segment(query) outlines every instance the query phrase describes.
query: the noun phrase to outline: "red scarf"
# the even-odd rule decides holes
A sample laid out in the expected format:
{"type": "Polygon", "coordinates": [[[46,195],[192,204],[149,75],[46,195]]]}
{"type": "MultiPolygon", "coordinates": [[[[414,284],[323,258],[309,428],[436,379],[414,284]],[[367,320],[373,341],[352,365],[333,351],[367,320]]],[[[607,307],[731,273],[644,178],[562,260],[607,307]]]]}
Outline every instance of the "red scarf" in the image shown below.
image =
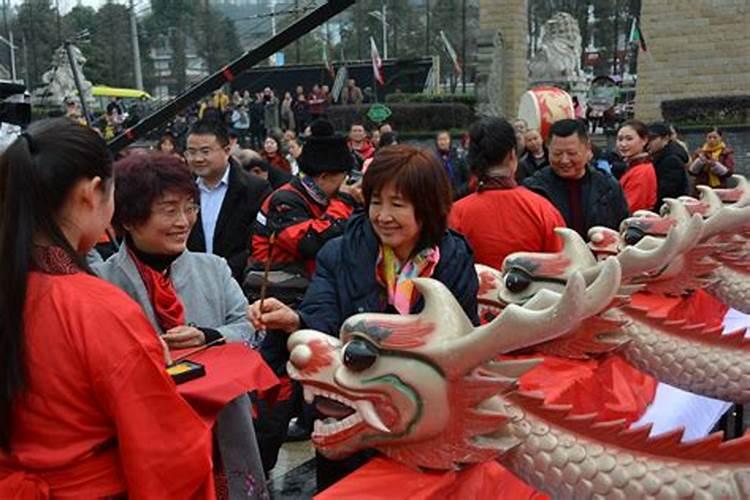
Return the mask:
{"type": "Polygon", "coordinates": [[[141,277],[148,294],[151,303],[158,323],[161,328],[165,332],[177,326],[182,326],[186,324],[184,307],[174,288],[172,283],[168,276],[169,268],[164,272],[160,272],[146,265],[136,256],[134,252],[129,249],[127,250],[136,267],[141,277]]]}

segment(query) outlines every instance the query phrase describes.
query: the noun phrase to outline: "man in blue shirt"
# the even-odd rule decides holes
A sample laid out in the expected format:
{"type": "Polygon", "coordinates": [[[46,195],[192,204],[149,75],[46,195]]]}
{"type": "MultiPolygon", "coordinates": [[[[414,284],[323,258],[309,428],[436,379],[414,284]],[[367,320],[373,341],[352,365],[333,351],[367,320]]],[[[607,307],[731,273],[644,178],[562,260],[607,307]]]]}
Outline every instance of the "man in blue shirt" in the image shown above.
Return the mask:
{"type": "Polygon", "coordinates": [[[244,172],[234,158],[230,154],[229,135],[225,125],[219,122],[203,120],[195,123],[189,130],[185,155],[189,166],[196,176],[200,194],[200,209],[199,218],[190,235],[187,247],[192,251],[212,253],[225,258],[230,266],[234,276],[241,284],[242,274],[249,254],[253,223],[262,202],[271,191],[270,185],[265,181],[244,172]]]}

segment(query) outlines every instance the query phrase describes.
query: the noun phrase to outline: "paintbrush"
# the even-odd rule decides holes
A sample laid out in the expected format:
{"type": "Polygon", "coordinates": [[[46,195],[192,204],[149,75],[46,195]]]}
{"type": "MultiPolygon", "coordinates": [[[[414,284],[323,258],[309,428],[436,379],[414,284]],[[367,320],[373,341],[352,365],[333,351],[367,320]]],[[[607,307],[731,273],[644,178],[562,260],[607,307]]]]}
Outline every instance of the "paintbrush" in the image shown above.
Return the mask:
{"type": "MultiPolygon", "coordinates": [[[[264,270],[260,293],[260,313],[262,317],[264,307],[264,302],[266,297],[269,280],[268,279],[272,262],[272,254],[276,236],[274,231],[269,238],[269,244],[268,257],[264,265],[264,270]]],[[[266,334],[265,328],[257,332],[259,338],[258,343],[262,342],[266,334]]]]}

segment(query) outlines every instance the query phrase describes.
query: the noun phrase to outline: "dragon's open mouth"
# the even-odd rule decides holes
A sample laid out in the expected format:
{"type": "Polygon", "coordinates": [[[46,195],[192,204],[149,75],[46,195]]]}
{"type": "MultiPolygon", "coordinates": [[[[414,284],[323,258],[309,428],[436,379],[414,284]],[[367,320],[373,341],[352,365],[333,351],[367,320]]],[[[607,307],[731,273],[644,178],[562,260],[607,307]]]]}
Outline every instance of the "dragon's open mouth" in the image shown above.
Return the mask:
{"type": "Polygon", "coordinates": [[[315,421],[312,437],[313,441],[320,445],[329,445],[345,439],[357,433],[362,426],[366,425],[385,433],[391,432],[379,416],[372,401],[368,399],[360,399],[352,400],[339,393],[317,386],[304,384],[304,398],[309,404],[314,402],[316,409],[326,418],[315,421]]]}

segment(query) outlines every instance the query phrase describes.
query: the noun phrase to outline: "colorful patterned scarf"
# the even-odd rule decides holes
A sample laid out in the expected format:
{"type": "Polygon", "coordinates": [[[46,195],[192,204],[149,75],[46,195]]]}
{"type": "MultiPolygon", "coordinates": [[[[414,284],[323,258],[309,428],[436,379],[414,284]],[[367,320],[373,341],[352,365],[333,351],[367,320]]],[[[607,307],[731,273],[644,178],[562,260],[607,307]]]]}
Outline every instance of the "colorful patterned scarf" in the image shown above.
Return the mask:
{"type": "Polygon", "coordinates": [[[439,247],[426,248],[402,265],[391,247],[381,245],[377,265],[377,277],[381,284],[385,286],[388,294],[388,303],[393,306],[400,314],[409,314],[412,306],[416,301],[418,294],[415,293],[412,279],[416,277],[431,277],[440,259],[439,247]]]}

